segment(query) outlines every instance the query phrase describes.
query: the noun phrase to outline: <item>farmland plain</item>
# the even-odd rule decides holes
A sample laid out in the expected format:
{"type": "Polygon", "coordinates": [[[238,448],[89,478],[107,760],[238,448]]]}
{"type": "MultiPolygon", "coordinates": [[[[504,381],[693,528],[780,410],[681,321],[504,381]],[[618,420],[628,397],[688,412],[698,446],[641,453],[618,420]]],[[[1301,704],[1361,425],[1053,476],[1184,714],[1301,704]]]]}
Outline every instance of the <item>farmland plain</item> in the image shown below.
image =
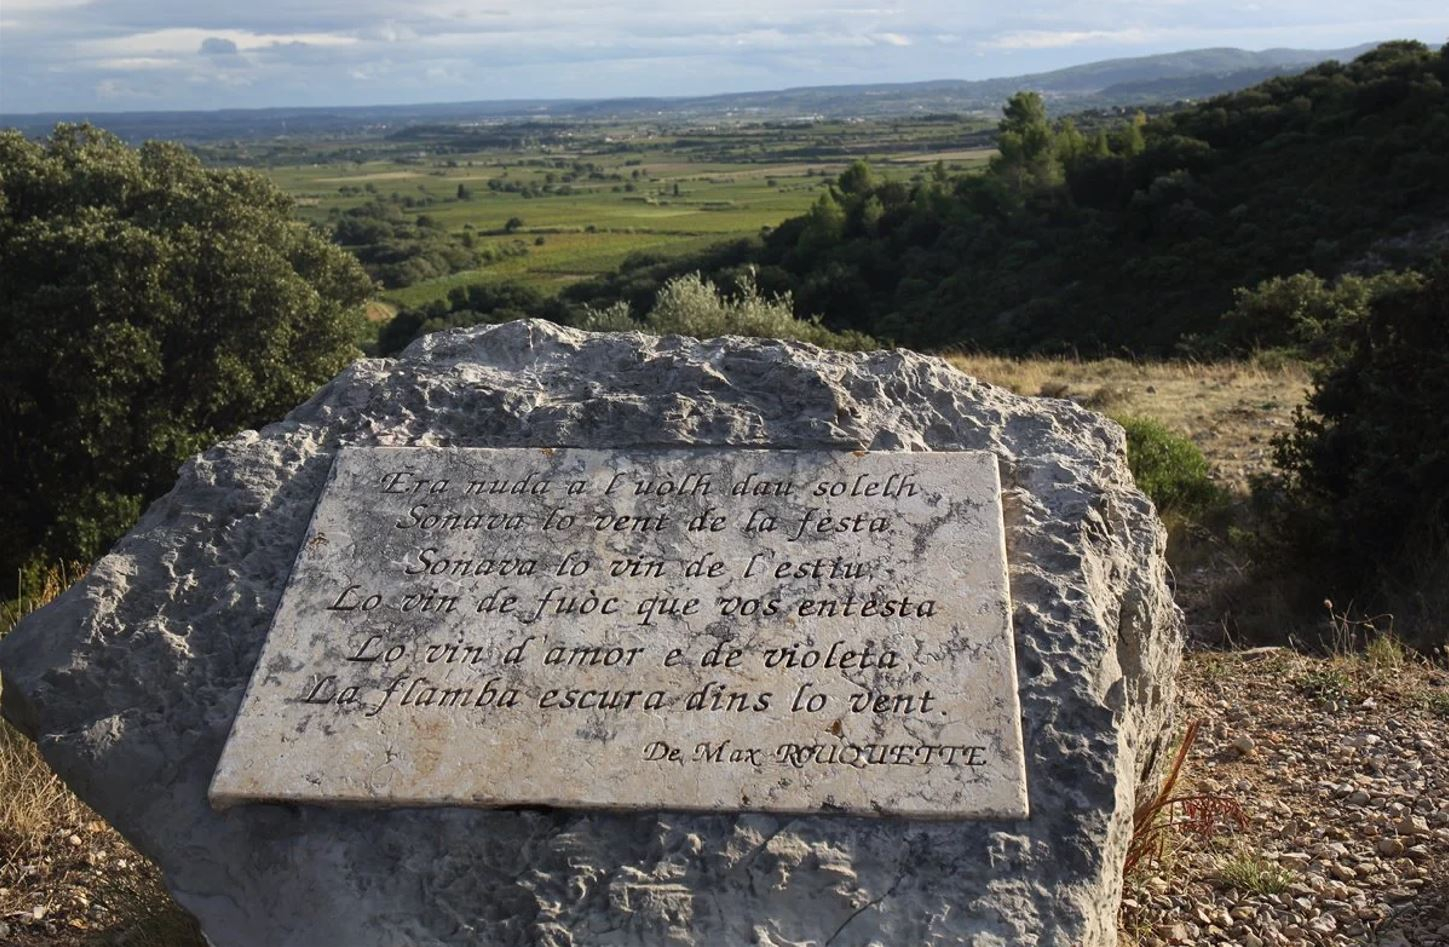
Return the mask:
{"type": "Polygon", "coordinates": [[[336,140],[272,147],[216,146],[202,151],[213,165],[249,165],[265,172],[296,201],[298,216],[326,228],[353,209],[382,200],[482,250],[496,250],[481,265],[387,289],[378,298],[391,306],[410,307],[443,297],[455,286],[498,279],[517,280],[547,291],[615,268],[633,253],[661,257],[690,252],[721,241],[757,234],[805,211],[852,160],[866,159],[880,178],[905,181],[942,169],[955,174],[983,166],[992,154],[982,135],[993,124],[985,119],[927,116],[895,120],[724,124],[687,127],[537,123],[485,127],[439,126],[409,129],[369,139],[336,140]]]}

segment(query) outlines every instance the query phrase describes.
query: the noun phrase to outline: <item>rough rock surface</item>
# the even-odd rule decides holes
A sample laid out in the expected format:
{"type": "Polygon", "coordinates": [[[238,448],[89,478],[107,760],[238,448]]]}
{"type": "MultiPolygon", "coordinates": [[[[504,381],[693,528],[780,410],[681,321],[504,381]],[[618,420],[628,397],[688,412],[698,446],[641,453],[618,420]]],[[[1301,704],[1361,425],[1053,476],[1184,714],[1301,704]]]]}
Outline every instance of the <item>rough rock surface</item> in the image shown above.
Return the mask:
{"type": "Polygon", "coordinates": [[[85,800],[160,864],[178,900],[199,917],[216,947],[318,947],[322,945],[761,945],[1114,944],[1121,863],[1140,775],[1163,753],[1182,628],[1165,583],[1164,533],[1128,474],[1121,429],[1067,402],[1025,399],[974,381],[938,360],[897,352],[851,355],[784,343],[587,334],[531,321],[424,337],[398,359],[359,361],[279,424],[236,436],[185,464],[177,484],[78,586],[21,624],[0,646],[4,714],[38,740],[48,761],[85,800]],[[920,822],[872,818],[445,809],[362,811],[303,806],[243,806],[220,815],[207,805],[206,790],[334,452],[340,444],[605,447],[705,445],[892,450],[987,449],[1001,457],[1031,819],[1017,822],[920,822]]]}

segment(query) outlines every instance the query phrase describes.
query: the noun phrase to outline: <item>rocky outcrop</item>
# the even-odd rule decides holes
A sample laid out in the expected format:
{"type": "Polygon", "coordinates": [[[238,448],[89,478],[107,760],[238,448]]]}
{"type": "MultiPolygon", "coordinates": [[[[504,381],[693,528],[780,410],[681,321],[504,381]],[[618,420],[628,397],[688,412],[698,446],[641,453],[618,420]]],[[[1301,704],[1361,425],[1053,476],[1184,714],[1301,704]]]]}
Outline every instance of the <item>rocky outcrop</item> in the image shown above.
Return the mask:
{"type": "Polygon", "coordinates": [[[1165,582],[1164,531],[1128,473],[1121,429],[1069,402],[1022,398],[973,380],[938,360],[900,352],[847,355],[796,344],[589,334],[529,321],[425,336],[398,359],[358,361],[280,423],[236,436],[186,463],[176,485],[84,580],[0,642],[4,715],[38,740],[47,760],[81,796],[161,866],[177,899],[200,919],[216,947],[354,947],[450,944],[527,945],[1113,945],[1120,874],[1138,782],[1164,751],[1182,627],[1165,582]],[[341,445],[652,447],[699,445],[899,451],[989,449],[1001,463],[1031,818],[1019,821],[919,821],[846,817],[457,809],[358,810],[257,804],[216,812],[206,791],[334,453],[341,445]]]}

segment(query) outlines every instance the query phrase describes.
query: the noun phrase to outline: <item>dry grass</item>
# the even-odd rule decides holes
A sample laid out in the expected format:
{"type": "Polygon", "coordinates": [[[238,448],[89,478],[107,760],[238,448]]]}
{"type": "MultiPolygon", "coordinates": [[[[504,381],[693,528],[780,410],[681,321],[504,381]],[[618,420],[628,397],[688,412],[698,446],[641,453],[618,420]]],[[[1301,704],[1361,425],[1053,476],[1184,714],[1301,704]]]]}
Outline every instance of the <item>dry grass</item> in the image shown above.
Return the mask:
{"type": "Polygon", "coordinates": [[[1229,489],[1244,490],[1251,475],[1265,471],[1271,462],[1269,443],[1273,435],[1290,427],[1292,410],[1303,402],[1309,380],[1308,369],[1300,363],[1273,364],[1255,361],[1205,363],[1173,361],[1137,362],[1119,359],[1083,360],[1060,358],[1009,358],[955,353],[947,358],[965,373],[1024,395],[1070,398],[1101,412],[1152,418],[1191,437],[1211,462],[1215,480],[1229,489]]]}
{"type": "MultiPolygon", "coordinates": [[[[10,947],[71,947],[123,943],[130,947],[203,947],[204,942],[193,920],[168,897],[157,869],[85,805],[48,768],[34,744],[9,725],[0,720],[0,943],[10,947]]],[[[42,580],[40,591],[32,597],[0,605],[0,637],[27,612],[45,604],[61,593],[82,570],[56,568],[42,580]]]]}
{"type": "Polygon", "coordinates": [[[1164,518],[1169,530],[1168,559],[1174,573],[1174,592],[1186,611],[1196,640],[1226,644],[1302,640],[1312,631],[1318,617],[1302,613],[1303,589],[1264,578],[1255,563],[1257,522],[1248,499],[1253,478],[1274,473],[1271,443],[1275,435],[1291,430],[1293,411],[1305,402],[1310,379],[1309,367],[1301,363],[1251,359],[1231,362],[1135,361],[1116,359],[1024,358],[959,354],[947,356],[961,371],[1025,395],[1069,398],[1089,408],[1120,417],[1131,416],[1152,419],[1190,438],[1207,458],[1211,480],[1226,491],[1228,501],[1207,524],[1171,515],[1164,518]]]}
{"type": "Polygon", "coordinates": [[[367,301],[364,311],[365,317],[369,323],[382,324],[388,322],[395,316],[398,311],[399,307],[394,304],[377,299],[367,301]]]}
{"type": "MultiPolygon", "coordinates": [[[[8,879],[25,853],[36,850],[57,824],[78,822],[88,817],[88,811],[46,766],[33,744],[6,723],[0,722],[0,886],[8,879]]],[[[44,578],[39,592],[32,599],[21,598],[12,603],[5,603],[0,614],[0,637],[28,611],[48,603],[60,594],[76,571],[62,569],[50,571],[44,578]]],[[[11,913],[4,889],[0,889],[0,919],[11,913]]]]}
{"type": "Polygon", "coordinates": [[[1268,895],[1280,895],[1287,892],[1295,877],[1294,872],[1255,852],[1240,852],[1224,861],[1220,869],[1219,877],[1223,885],[1253,894],[1268,895]]]}
{"type": "Polygon", "coordinates": [[[1207,843],[1221,833],[1235,828],[1241,831],[1247,827],[1247,817],[1237,802],[1226,796],[1185,791],[1179,788],[1184,776],[1183,769],[1199,733],[1201,721],[1194,720],[1187,728],[1172,762],[1156,792],[1137,807],[1133,815],[1133,831],[1124,864],[1124,880],[1130,882],[1138,873],[1150,868],[1161,868],[1174,845],[1188,836],[1207,843]]]}
{"type": "MultiPolygon", "coordinates": [[[[57,826],[72,825],[94,818],[84,806],[47,767],[32,743],[7,724],[0,724],[0,885],[16,874],[19,863],[27,853],[38,852],[57,826]]],[[[7,915],[15,907],[6,895],[0,893],[0,917],[7,915]]]]}
{"type": "Polygon", "coordinates": [[[1390,631],[1384,631],[1364,642],[1340,638],[1329,652],[1289,677],[1297,693],[1313,701],[1317,708],[1328,713],[1343,712],[1369,698],[1386,699],[1403,706],[1449,717],[1449,692],[1441,663],[1409,648],[1390,631]]]}

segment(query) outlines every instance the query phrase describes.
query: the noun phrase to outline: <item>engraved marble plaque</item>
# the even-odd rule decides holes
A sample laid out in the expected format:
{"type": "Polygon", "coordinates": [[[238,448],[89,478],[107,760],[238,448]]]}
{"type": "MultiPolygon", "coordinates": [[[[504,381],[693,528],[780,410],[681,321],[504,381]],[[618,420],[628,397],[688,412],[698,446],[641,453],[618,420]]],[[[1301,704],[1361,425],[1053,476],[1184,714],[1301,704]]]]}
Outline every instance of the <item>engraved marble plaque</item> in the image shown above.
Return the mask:
{"type": "Polygon", "coordinates": [[[763,811],[953,818],[1023,818],[1027,803],[998,474],[994,456],[986,452],[891,453],[726,449],[654,450],[350,448],[338,452],[210,788],[215,806],[265,801],[384,806],[445,805],[763,811]]]}

